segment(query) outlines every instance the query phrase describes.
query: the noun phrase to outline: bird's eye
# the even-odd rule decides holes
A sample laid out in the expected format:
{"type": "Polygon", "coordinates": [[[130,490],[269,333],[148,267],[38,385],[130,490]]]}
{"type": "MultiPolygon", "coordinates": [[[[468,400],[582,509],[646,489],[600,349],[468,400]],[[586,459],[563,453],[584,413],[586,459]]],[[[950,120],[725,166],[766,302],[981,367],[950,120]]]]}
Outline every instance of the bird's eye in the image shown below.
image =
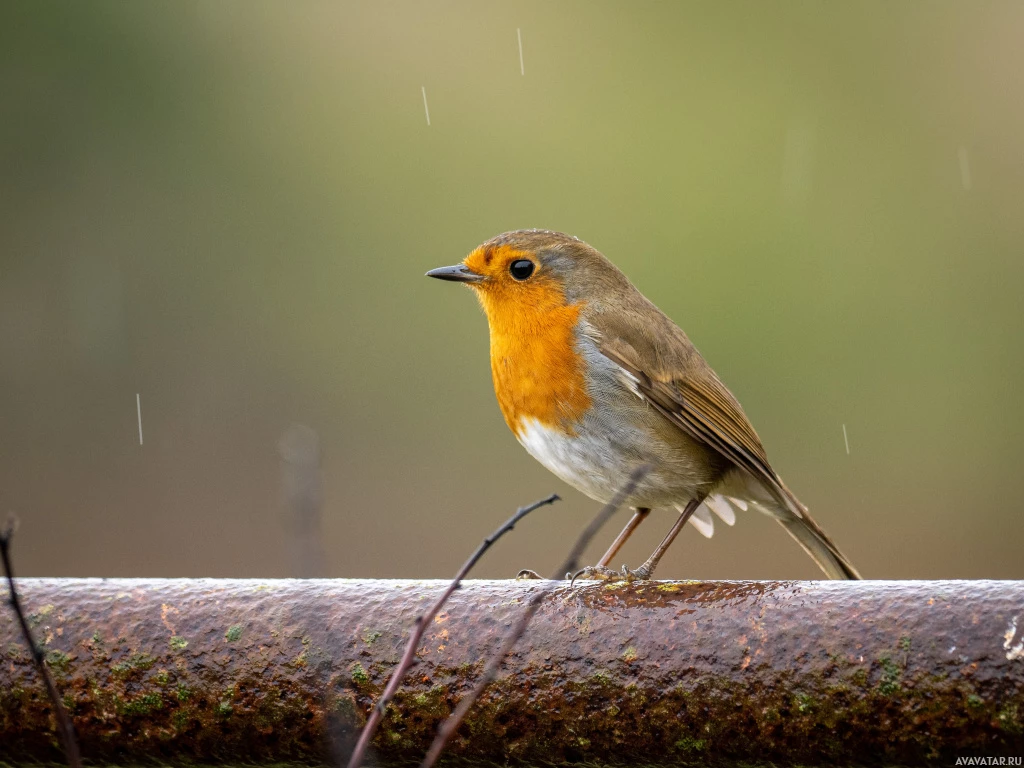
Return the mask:
{"type": "Polygon", "coordinates": [[[522,281],[528,279],[534,271],[535,267],[534,263],[526,259],[518,260],[512,262],[509,269],[511,276],[518,281],[522,281]]]}

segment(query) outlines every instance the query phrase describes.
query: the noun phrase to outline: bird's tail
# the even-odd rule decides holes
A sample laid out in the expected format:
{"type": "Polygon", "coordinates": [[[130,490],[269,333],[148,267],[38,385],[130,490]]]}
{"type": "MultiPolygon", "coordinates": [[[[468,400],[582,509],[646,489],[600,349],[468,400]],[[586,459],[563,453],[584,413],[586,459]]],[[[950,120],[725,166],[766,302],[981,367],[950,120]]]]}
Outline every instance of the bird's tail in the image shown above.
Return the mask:
{"type": "Polygon", "coordinates": [[[830,579],[849,579],[858,580],[862,578],[850,561],[842,554],[834,543],[809,514],[806,508],[779,479],[779,488],[783,494],[788,514],[775,516],[777,520],[818,565],[830,579]]]}
{"type": "Polygon", "coordinates": [[[809,514],[806,508],[785,485],[779,477],[773,475],[770,482],[764,482],[741,470],[735,470],[723,479],[718,492],[736,504],[738,499],[745,500],[741,508],[746,509],[746,503],[753,504],[755,508],[776,519],[818,565],[830,579],[861,579],[860,574],[809,514]]]}
{"type": "Polygon", "coordinates": [[[830,579],[861,579],[860,574],[821,529],[808,516],[800,518],[795,517],[778,520],[786,530],[811,557],[830,579]]]}

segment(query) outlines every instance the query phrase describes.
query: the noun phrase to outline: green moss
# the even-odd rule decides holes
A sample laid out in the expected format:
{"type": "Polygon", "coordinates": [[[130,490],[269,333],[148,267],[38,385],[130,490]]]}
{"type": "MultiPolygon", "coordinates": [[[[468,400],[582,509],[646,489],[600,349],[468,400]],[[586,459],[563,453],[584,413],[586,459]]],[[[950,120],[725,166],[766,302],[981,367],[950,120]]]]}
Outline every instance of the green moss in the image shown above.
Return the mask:
{"type": "Polygon", "coordinates": [[[363,632],[362,638],[363,642],[368,645],[372,645],[382,636],[382,632],[374,630],[367,630],[363,632]]]}
{"type": "Polygon", "coordinates": [[[167,670],[163,669],[158,671],[155,677],[156,683],[162,686],[166,686],[170,681],[170,676],[167,670]]]}
{"type": "Polygon", "coordinates": [[[813,698],[806,694],[802,693],[798,693],[795,695],[796,701],[796,707],[799,713],[804,714],[808,714],[814,710],[814,702],[813,698]]]}
{"type": "Polygon", "coordinates": [[[881,680],[879,684],[879,690],[883,695],[890,696],[899,693],[901,689],[900,680],[902,672],[896,663],[891,660],[888,656],[884,656],[879,659],[879,663],[882,669],[881,680]]]}
{"type": "Polygon", "coordinates": [[[898,645],[899,649],[906,652],[909,652],[911,648],[911,638],[908,636],[904,636],[900,638],[898,645]]]}
{"type": "Polygon", "coordinates": [[[233,712],[233,707],[230,701],[220,701],[215,708],[216,715],[223,718],[229,717],[233,712]]]}
{"type": "Polygon", "coordinates": [[[629,645],[623,653],[621,657],[624,662],[629,663],[636,661],[637,657],[637,651],[635,647],[629,645]]]}
{"type": "Polygon", "coordinates": [[[981,708],[984,704],[984,700],[979,696],[975,694],[968,695],[966,700],[967,706],[973,709],[977,709],[981,708]]]}
{"type": "Polygon", "coordinates": [[[70,664],[71,658],[68,654],[58,650],[51,650],[46,653],[46,661],[49,666],[60,673],[66,673],[70,664]]]}
{"type": "Polygon", "coordinates": [[[417,715],[428,719],[441,720],[447,717],[451,710],[447,702],[448,687],[441,685],[435,685],[428,691],[419,693],[411,698],[417,715]]]}
{"type": "Polygon", "coordinates": [[[236,624],[229,627],[225,634],[225,641],[232,643],[238,641],[242,635],[243,625],[239,624],[236,624]]]}
{"type": "Polygon", "coordinates": [[[187,647],[188,643],[183,637],[175,635],[170,638],[168,642],[169,647],[172,652],[180,651],[187,647]]]}
{"type": "Polygon", "coordinates": [[[153,711],[162,708],[163,702],[161,695],[157,693],[148,693],[128,701],[118,700],[117,710],[119,715],[127,717],[147,715],[153,711]]]}
{"type": "Polygon", "coordinates": [[[26,620],[30,627],[33,628],[39,625],[45,617],[54,611],[54,605],[48,604],[39,609],[37,612],[29,614],[26,620]]]}
{"type": "Polygon", "coordinates": [[[178,730],[182,730],[187,725],[191,715],[189,711],[184,709],[180,709],[173,714],[172,721],[173,726],[178,730]]]}
{"type": "Polygon", "coordinates": [[[370,678],[366,670],[360,662],[356,662],[350,669],[352,680],[358,685],[365,685],[370,682],[370,678]]]}
{"type": "Polygon", "coordinates": [[[706,747],[706,742],[701,739],[696,739],[690,736],[683,736],[676,741],[673,748],[677,751],[691,753],[704,751],[706,747]]]}
{"type": "Polygon", "coordinates": [[[610,673],[606,670],[601,669],[594,672],[590,677],[592,681],[600,685],[607,685],[611,683],[612,679],[610,673]]]}
{"type": "Polygon", "coordinates": [[[113,676],[120,678],[125,678],[133,673],[147,670],[153,666],[155,659],[150,655],[143,653],[137,653],[131,655],[126,659],[114,665],[111,669],[113,676]]]}

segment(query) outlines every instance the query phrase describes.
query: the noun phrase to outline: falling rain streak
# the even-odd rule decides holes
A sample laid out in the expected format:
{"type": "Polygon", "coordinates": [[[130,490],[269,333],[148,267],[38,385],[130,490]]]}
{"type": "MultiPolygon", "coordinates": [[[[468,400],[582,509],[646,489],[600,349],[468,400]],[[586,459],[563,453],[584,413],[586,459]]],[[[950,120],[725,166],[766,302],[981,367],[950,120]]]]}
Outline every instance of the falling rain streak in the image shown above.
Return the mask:
{"type": "Polygon", "coordinates": [[[847,455],[850,455],[850,451],[846,427],[844,423],[842,426],[846,451],[847,455]]]}
{"type": "Polygon", "coordinates": [[[140,446],[143,445],[143,433],[142,429],[141,408],[141,402],[140,395],[138,392],[136,396],[137,404],[137,417],[138,421],[139,441],[140,446]]]}
{"type": "Polygon", "coordinates": [[[521,29],[517,27],[517,35],[519,51],[520,65],[521,71],[521,75],[525,76],[525,72],[523,55],[522,38],[521,33],[521,29]]]}
{"type": "Polygon", "coordinates": [[[430,126],[430,119],[429,110],[427,102],[427,98],[425,90],[425,86],[421,86],[425,111],[427,125],[430,126]]]}

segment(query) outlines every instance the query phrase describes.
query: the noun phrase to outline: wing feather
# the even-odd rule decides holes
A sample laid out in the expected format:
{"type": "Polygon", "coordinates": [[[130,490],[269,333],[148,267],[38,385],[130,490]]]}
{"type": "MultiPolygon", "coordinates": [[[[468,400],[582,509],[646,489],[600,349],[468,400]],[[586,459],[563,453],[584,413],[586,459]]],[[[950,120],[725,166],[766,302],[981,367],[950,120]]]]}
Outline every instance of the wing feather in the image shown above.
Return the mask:
{"type": "Polygon", "coordinates": [[[737,466],[745,469],[781,496],[786,495],[776,474],[770,466],[760,441],[739,405],[713,372],[706,365],[700,370],[704,375],[699,378],[684,378],[665,379],[653,378],[631,359],[628,346],[619,339],[607,344],[603,339],[598,348],[607,357],[628,372],[634,380],[634,390],[691,437],[709,446],[737,466]]]}

